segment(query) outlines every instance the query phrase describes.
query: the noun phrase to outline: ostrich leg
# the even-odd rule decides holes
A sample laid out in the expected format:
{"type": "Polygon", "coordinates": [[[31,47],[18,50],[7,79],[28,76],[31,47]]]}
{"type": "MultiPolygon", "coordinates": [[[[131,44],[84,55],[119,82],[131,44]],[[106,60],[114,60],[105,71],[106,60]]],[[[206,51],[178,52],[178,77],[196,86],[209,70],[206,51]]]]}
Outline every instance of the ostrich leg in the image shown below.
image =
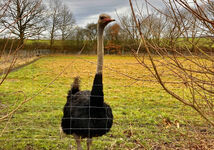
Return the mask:
{"type": "Polygon", "coordinates": [[[87,150],[90,150],[90,147],[92,143],[92,138],[87,138],[87,150]]]}
{"type": "Polygon", "coordinates": [[[83,150],[81,144],[81,137],[75,134],[73,135],[76,141],[77,145],[77,150],[83,150]]]}

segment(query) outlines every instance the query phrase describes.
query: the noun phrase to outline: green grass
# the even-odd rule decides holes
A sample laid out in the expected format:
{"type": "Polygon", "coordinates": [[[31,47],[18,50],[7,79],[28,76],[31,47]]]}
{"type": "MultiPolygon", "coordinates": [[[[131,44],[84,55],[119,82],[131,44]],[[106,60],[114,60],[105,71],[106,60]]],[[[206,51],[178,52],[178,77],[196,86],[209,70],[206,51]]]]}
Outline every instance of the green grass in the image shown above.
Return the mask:
{"type": "Polygon", "coordinates": [[[214,48],[214,46],[213,42],[211,38],[197,38],[197,37],[193,40],[192,38],[188,38],[188,40],[185,38],[178,38],[177,42],[177,46],[182,47],[192,48],[192,43],[196,44],[194,45],[196,46],[205,48],[205,47],[209,49],[212,48],[214,48]]]}
{"type": "MultiPolygon", "coordinates": [[[[136,64],[136,60],[132,57],[112,56],[105,56],[105,66],[109,67],[104,69],[104,90],[106,103],[110,104],[113,110],[114,118],[114,123],[110,132],[106,135],[102,137],[94,138],[92,149],[100,150],[105,149],[144,149],[167,148],[172,149],[176,148],[180,149],[184,148],[188,148],[189,145],[193,146],[202,143],[198,135],[204,138],[214,139],[213,129],[209,127],[205,121],[198,116],[198,114],[191,109],[181,104],[163,91],[158,84],[143,81],[134,83],[134,81],[118,73],[118,72],[135,77],[139,77],[145,75],[150,75],[140,65],[136,64]],[[177,120],[180,124],[180,128],[176,128],[173,124],[169,126],[163,121],[168,117],[173,123],[177,120]],[[206,129],[206,135],[201,134],[201,129],[206,129]],[[112,67],[112,70],[107,69],[112,67]]],[[[60,130],[59,130],[63,107],[66,101],[66,96],[74,77],[78,75],[81,77],[81,90],[91,89],[93,78],[96,68],[96,56],[81,56],[80,58],[76,56],[55,56],[43,58],[36,62],[17,71],[10,74],[4,84],[0,86],[0,115],[3,116],[14,108],[26,98],[30,98],[35,94],[42,89],[56,77],[68,64],[69,66],[65,72],[41,93],[30,101],[26,103],[14,114],[0,139],[0,149],[7,150],[25,149],[44,150],[54,149],[55,150],[69,149],[69,145],[75,146],[74,138],[67,136],[60,140],[60,130]]],[[[0,123],[0,134],[7,122],[7,120],[0,123]]],[[[177,87],[178,92],[183,92],[177,87]]]]}
{"type": "MultiPolygon", "coordinates": [[[[44,44],[50,46],[50,40],[36,40],[28,39],[26,40],[25,41],[26,46],[27,45],[31,45],[36,43],[39,44],[44,44]]],[[[58,40],[54,40],[54,46],[62,46],[64,44],[69,44],[73,42],[72,40],[64,40],[66,41],[58,40]]]]}
{"type": "Polygon", "coordinates": [[[29,40],[25,40],[25,44],[28,44],[26,45],[31,44],[32,44],[36,42],[40,43],[49,44],[50,44],[50,40],[35,40],[27,39],[29,40]]]}
{"type": "MultiPolygon", "coordinates": [[[[197,45],[197,46],[205,48],[205,47],[209,49],[212,48],[214,48],[214,46],[213,42],[211,38],[197,38],[197,36],[193,42],[192,39],[193,38],[187,38],[190,40],[188,40],[185,38],[179,38],[177,39],[177,43],[176,45],[180,47],[186,47],[191,48],[192,46],[192,42],[195,43],[196,41],[197,45]]],[[[25,44],[27,45],[31,45],[37,43],[41,44],[45,44],[49,46],[50,46],[50,40],[35,40],[27,39],[29,40],[25,40],[25,44]]],[[[64,43],[63,42],[62,40],[54,40],[54,45],[57,46],[62,46],[63,44],[67,44],[69,45],[70,44],[74,42],[75,41],[69,40],[64,41],[64,43]]],[[[165,40],[167,39],[165,39],[164,42],[166,42],[165,40]]]]}

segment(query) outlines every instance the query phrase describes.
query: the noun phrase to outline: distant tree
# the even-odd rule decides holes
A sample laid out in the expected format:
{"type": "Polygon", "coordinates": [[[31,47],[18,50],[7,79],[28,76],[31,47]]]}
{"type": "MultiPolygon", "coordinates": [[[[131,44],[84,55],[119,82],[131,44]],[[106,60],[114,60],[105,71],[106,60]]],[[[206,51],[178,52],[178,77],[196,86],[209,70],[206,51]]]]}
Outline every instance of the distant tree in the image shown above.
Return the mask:
{"type": "Polygon", "coordinates": [[[197,50],[201,40],[202,39],[198,37],[201,37],[204,33],[204,28],[203,30],[200,26],[200,22],[195,16],[188,12],[187,11],[188,15],[185,16],[185,19],[189,26],[188,30],[187,34],[188,32],[187,38],[186,38],[190,45],[191,45],[191,49],[189,49],[193,52],[197,52],[197,50]],[[189,38],[190,37],[192,38],[189,38]]]}
{"type": "Polygon", "coordinates": [[[75,41],[76,45],[75,46],[77,50],[80,50],[82,48],[84,41],[86,38],[85,33],[85,29],[81,27],[76,27],[74,30],[74,35],[73,33],[71,38],[70,36],[70,39],[75,41]]]}
{"type": "Polygon", "coordinates": [[[53,47],[54,41],[54,39],[56,39],[58,29],[59,30],[61,14],[60,13],[62,6],[62,1],[58,0],[50,0],[49,3],[49,10],[47,12],[47,20],[48,30],[50,37],[50,49],[54,48],[53,47]]]}
{"type": "Polygon", "coordinates": [[[97,38],[96,40],[97,35],[96,37],[97,33],[97,24],[95,23],[90,23],[86,25],[86,26],[83,30],[83,34],[85,35],[85,39],[87,43],[87,48],[92,52],[93,50],[93,53],[96,53],[96,42],[97,38]]]}
{"type": "Polygon", "coordinates": [[[153,12],[149,14],[145,14],[141,20],[141,29],[143,33],[144,34],[146,39],[154,43],[155,43],[160,46],[161,42],[162,36],[165,32],[164,30],[165,30],[167,24],[166,17],[158,12],[154,11],[153,12]]]}
{"type": "MultiPolygon", "coordinates": [[[[6,15],[5,14],[11,2],[11,0],[5,0],[3,3],[2,0],[0,0],[0,21],[2,17],[6,15]]],[[[2,29],[0,32],[1,33],[5,30],[5,26],[4,28],[2,24],[0,24],[0,29],[2,29]]]]}
{"type": "MultiPolygon", "coordinates": [[[[209,45],[209,49],[212,49],[214,44],[214,37],[213,39],[214,35],[214,31],[213,27],[214,29],[214,24],[203,22],[203,24],[204,28],[202,29],[205,29],[206,36],[209,37],[209,40],[207,40],[208,43],[207,44],[209,45]]],[[[209,1],[206,5],[205,7],[207,8],[205,11],[206,15],[208,16],[209,20],[214,20],[214,1],[209,1]]]]}
{"type": "Polygon", "coordinates": [[[75,23],[75,20],[73,15],[69,8],[64,4],[61,9],[59,13],[60,13],[59,22],[59,29],[61,32],[61,36],[62,40],[65,40],[66,39],[71,35],[73,27],[75,23]]]}
{"type": "Polygon", "coordinates": [[[111,27],[110,25],[106,32],[106,36],[108,39],[108,41],[105,47],[105,49],[106,53],[111,54],[121,54],[121,39],[119,37],[119,33],[121,28],[119,24],[115,23],[117,24],[113,24],[111,27]]]}
{"type": "MultiPolygon", "coordinates": [[[[28,38],[42,33],[44,28],[42,23],[44,19],[43,14],[44,10],[44,6],[41,4],[41,0],[11,0],[9,5],[8,6],[7,10],[1,19],[1,24],[6,28],[13,34],[19,37],[21,45],[22,44],[23,44],[25,38],[28,38]]],[[[5,5],[3,4],[9,2],[7,1],[1,1],[1,5],[5,5]]]]}
{"type": "Polygon", "coordinates": [[[163,33],[163,37],[165,40],[165,42],[161,44],[164,44],[171,49],[174,49],[176,47],[176,43],[177,43],[180,37],[184,37],[188,36],[188,31],[190,27],[188,26],[190,25],[187,19],[185,19],[187,15],[188,15],[186,11],[183,10],[178,12],[177,14],[172,11],[170,3],[168,3],[166,9],[165,8],[164,12],[166,15],[164,20],[166,20],[166,23],[165,28],[163,33]]]}
{"type": "Polygon", "coordinates": [[[88,40],[92,41],[96,40],[97,30],[97,24],[95,23],[91,23],[87,24],[85,31],[86,36],[88,40]]]}
{"type": "Polygon", "coordinates": [[[119,32],[121,28],[119,24],[115,23],[117,24],[114,24],[107,29],[107,36],[108,36],[110,40],[117,41],[119,40],[119,32]]]}
{"type": "Polygon", "coordinates": [[[124,40],[130,39],[133,40],[139,39],[139,35],[138,34],[137,29],[134,23],[133,17],[130,15],[126,16],[128,15],[121,15],[120,20],[121,32],[123,35],[124,40]]]}

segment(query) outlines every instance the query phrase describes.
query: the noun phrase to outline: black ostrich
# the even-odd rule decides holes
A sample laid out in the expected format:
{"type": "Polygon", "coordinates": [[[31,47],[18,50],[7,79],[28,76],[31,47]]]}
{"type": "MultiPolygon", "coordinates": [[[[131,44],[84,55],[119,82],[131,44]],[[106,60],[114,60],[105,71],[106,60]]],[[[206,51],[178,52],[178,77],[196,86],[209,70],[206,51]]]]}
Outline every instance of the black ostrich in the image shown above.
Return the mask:
{"type": "Polygon", "coordinates": [[[97,53],[98,57],[97,64],[97,69],[93,84],[92,91],[80,91],[79,86],[79,78],[77,77],[75,78],[70,91],[68,92],[67,101],[64,107],[63,113],[64,113],[61,124],[62,129],[64,133],[69,135],[73,135],[76,141],[78,150],[82,150],[81,143],[81,138],[87,138],[87,146],[88,150],[89,150],[92,143],[92,137],[96,137],[101,136],[105,134],[109,131],[112,126],[113,122],[113,116],[112,111],[109,105],[104,102],[103,85],[102,80],[103,58],[104,54],[103,39],[103,35],[104,29],[106,25],[114,20],[110,16],[102,13],[99,17],[97,25],[97,53]]]}

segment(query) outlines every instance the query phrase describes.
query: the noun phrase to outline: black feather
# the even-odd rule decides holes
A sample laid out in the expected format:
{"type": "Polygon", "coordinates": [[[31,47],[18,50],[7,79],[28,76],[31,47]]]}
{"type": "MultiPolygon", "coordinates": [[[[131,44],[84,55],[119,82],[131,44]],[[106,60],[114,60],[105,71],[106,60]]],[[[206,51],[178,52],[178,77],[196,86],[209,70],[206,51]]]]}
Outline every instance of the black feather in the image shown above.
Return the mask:
{"type": "MultiPolygon", "coordinates": [[[[63,112],[63,116],[61,124],[63,131],[67,134],[75,134],[82,137],[83,138],[87,137],[90,138],[104,135],[105,134],[109,131],[112,126],[113,122],[113,118],[112,111],[109,105],[105,103],[104,104],[104,100],[102,80],[102,74],[96,74],[95,77],[92,89],[92,91],[85,91],[71,92],[74,90],[69,90],[67,98],[67,103],[65,104],[63,112]]],[[[75,80],[73,84],[73,85],[75,85],[75,80]]],[[[78,87],[79,90],[79,84],[77,87],[78,87]]],[[[73,89],[74,86],[72,86],[72,89],[73,89]]]]}
{"type": "Polygon", "coordinates": [[[103,87],[102,78],[102,74],[96,74],[94,80],[92,88],[90,100],[91,106],[93,106],[102,107],[103,105],[104,100],[103,87]]]}
{"type": "Polygon", "coordinates": [[[80,91],[79,85],[79,81],[80,83],[79,77],[75,77],[74,80],[73,84],[71,86],[71,90],[68,91],[67,99],[67,103],[70,103],[71,99],[72,99],[71,96],[80,91]]]}
{"type": "Polygon", "coordinates": [[[73,94],[74,94],[80,91],[79,84],[80,82],[79,77],[75,77],[77,78],[74,78],[74,81],[72,85],[71,92],[73,94]]]}

